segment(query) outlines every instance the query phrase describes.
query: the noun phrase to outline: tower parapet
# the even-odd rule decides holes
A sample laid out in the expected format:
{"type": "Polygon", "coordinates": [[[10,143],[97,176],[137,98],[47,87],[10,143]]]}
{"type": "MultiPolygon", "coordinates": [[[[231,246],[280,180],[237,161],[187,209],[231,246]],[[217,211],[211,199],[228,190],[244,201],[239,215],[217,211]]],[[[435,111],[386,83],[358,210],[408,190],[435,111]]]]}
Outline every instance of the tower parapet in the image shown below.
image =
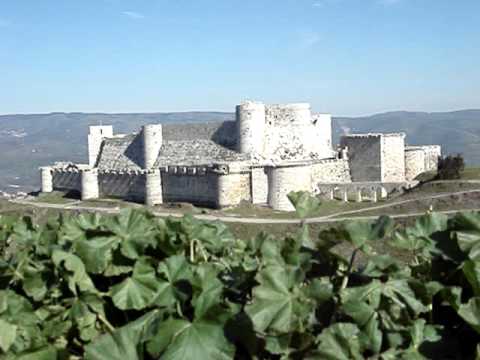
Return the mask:
{"type": "Polygon", "coordinates": [[[151,124],[149,125],[145,125],[142,132],[143,140],[143,149],[144,165],[144,169],[149,169],[153,167],[158,157],[163,141],[162,128],[162,124],[151,124]]]}
{"type": "Polygon", "coordinates": [[[88,145],[88,149],[89,167],[95,167],[97,162],[98,156],[100,152],[102,143],[104,138],[113,137],[113,128],[110,124],[106,126],[89,126],[88,145]]]}
{"type": "Polygon", "coordinates": [[[236,107],[237,138],[237,150],[242,153],[250,153],[263,154],[264,150],[265,127],[266,115],[266,108],[264,103],[247,101],[236,107]]]}

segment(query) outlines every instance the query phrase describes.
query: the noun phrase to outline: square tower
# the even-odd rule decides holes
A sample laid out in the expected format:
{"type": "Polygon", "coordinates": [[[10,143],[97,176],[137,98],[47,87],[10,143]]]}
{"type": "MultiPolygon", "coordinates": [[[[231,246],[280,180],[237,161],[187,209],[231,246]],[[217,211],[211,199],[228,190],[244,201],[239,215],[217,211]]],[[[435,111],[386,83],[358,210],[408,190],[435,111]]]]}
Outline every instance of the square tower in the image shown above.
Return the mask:
{"type": "Polygon", "coordinates": [[[372,134],[354,134],[341,137],[341,146],[348,149],[349,164],[352,180],[355,182],[368,182],[372,181],[396,183],[395,182],[405,182],[405,133],[381,134],[377,132],[372,134]]]}

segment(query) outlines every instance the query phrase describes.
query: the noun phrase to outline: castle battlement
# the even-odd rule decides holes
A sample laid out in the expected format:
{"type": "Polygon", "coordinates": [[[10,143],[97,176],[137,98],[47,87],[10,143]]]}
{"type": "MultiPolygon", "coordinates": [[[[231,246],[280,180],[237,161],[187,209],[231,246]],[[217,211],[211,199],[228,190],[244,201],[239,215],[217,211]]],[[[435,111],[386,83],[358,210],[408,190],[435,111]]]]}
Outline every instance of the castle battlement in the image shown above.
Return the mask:
{"type": "Polygon", "coordinates": [[[437,168],[441,148],[436,145],[405,147],[405,133],[382,133],[352,134],[343,136],[337,152],[332,145],[332,118],[330,114],[313,113],[309,103],[278,104],[265,104],[261,102],[245,101],[236,107],[235,121],[182,124],[146,124],[139,131],[129,134],[114,134],[112,125],[91,126],[88,135],[88,164],[60,163],[40,168],[43,193],[58,190],[78,191],[84,200],[110,196],[144,202],[151,207],[166,202],[186,202],[215,207],[236,206],[243,200],[256,204],[267,204],[277,210],[294,210],[287,197],[289,192],[303,190],[319,193],[319,185],[332,184],[377,184],[402,183],[412,179],[422,172],[437,168]]]}

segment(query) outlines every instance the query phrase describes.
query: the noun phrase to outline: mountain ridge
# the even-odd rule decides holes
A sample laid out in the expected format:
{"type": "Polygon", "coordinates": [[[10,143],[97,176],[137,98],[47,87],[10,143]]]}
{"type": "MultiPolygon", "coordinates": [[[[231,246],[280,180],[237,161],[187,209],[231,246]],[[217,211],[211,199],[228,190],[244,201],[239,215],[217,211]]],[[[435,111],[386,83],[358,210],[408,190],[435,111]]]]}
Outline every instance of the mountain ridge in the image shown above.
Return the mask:
{"type": "MultiPolygon", "coordinates": [[[[0,115],[0,190],[15,190],[20,189],[29,191],[39,187],[37,168],[41,166],[64,160],[78,162],[86,162],[87,150],[86,142],[89,125],[104,124],[114,125],[114,133],[128,133],[137,130],[142,124],[159,122],[161,123],[223,121],[234,120],[234,113],[218,111],[186,111],[180,112],[131,113],[115,113],[55,112],[43,114],[22,114],[0,115]]],[[[480,108],[442,112],[393,111],[358,117],[333,117],[333,139],[335,144],[343,133],[393,132],[406,132],[408,145],[429,144],[443,144],[444,153],[463,153],[468,165],[480,165],[480,108]]]]}

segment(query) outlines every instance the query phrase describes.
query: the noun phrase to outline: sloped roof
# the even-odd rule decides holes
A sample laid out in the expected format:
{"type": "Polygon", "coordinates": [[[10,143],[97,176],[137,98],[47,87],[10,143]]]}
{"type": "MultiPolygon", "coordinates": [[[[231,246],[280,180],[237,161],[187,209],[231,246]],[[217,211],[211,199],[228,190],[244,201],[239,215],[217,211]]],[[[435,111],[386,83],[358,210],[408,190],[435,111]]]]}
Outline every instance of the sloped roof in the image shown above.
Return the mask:
{"type": "MultiPolygon", "coordinates": [[[[181,165],[189,166],[192,165],[201,165],[249,160],[249,156],[229,149],[209,139],[195,139],[191,140],[164,140],[156,162],[155,167],[181,165]]],[[[132,134],[121,137],[108,138],[103,141],[102,147],[97,166],[99,169],[118,170],[124,170],[128,169],[133,170],[142,168],[143,160],[143,149],[141,137],[136,134],[132,134]]]]}

